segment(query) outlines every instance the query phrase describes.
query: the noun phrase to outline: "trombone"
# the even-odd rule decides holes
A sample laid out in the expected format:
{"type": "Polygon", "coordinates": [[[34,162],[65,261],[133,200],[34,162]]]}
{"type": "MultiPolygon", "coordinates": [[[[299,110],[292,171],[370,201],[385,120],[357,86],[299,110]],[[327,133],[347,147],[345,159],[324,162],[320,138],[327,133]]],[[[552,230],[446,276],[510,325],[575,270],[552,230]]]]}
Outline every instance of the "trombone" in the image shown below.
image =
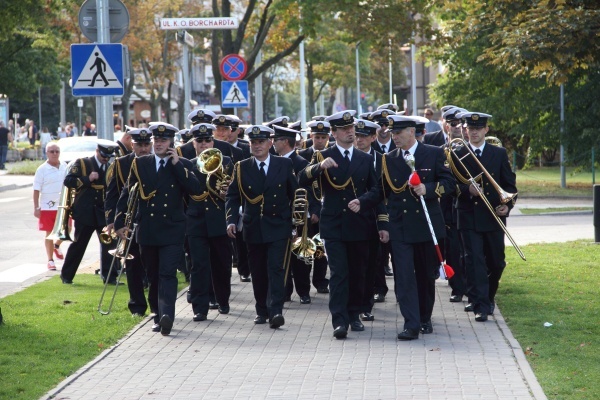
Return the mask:
{"type": "Polygon", "coordinates": [[[517,193],[511,193],[504,191],[492,177],[478,159],[464,139],[456,138],[451,140],[447,149],[447,159],[453,172],[464,184],[469,183],[475,187],[478,192],[480,197],[484,202],[491,213],[521,258],[526,261],[524,254],[508,231],[505,225],[496,213],[494,208],[485,195],[483,190],[476,181],[484,174],[499,195],[502,206],[513,200],[517,195],[517,193]],[[482,171],[474,177],[465,165],[462,160],[470,155],[482,171]],[[466,173],[467,177],[463,176],[455,167],[453,155],[466,173]],[[462,157],[455,152],[461,148],[465,148],[467,152],[462,157]]]}
{"type": "Polygon", "coordinates": [[[125,217],[126,239],[119,238],[115,249],[109,251],[109,254],[114,255],[107,275],[105,279],[104,287],[102,292],[98,306],[98,312],[103,315],[107,315],[110,314],[115,298],[122,274],[126,267],[124,264],[117,275],[115,287],[108,309],[105,312],[102,308],[105,295],[109,282],[109,277],[113,270],[117,258],[124,260],[130,260],[134,258],[133,256],[129,254],[134,235],[137,228],[137,224],[133,222],[133,217],[136,211],[139,193],[138,189],[138,182],[130,189],[130,194],[127,205],[128,207],[125,217]]]}

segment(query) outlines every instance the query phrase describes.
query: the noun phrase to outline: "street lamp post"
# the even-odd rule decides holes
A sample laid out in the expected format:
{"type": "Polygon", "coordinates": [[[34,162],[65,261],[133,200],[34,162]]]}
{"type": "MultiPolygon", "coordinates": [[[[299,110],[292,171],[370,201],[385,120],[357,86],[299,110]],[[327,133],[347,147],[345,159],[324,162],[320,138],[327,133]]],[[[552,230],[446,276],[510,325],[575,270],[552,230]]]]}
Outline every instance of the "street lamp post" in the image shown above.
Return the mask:
{"type": "Polygon", "coordinates": [[[389,49],[389,94],[390,98],[389,102],[393,104],[393,95],[392,74],[392,43],[391,38],[388,39],[389,49]]]}
{"type": "Polygon", "coordinates": [[[355,48],[356,52],[356,87],[357,105],[358,115],[362,114],[361,96],[360,83],[359,57],[359,46],[361,42],[362,41],[358,41],[355,48]]]}

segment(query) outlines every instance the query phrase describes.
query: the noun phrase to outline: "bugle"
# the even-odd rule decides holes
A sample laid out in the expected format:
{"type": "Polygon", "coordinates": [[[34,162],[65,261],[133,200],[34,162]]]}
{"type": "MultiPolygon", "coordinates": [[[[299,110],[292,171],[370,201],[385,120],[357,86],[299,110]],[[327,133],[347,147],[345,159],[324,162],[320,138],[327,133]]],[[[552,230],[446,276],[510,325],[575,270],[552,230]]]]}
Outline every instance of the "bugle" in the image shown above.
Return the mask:
{"type": "Polygon", "coordinates": [[[526,259],[522,251],[517,244],[498,215],[496,214],[496,210],[485,196],[484,191],[477,182],[483,174],[498,194],[502,205],[504,205],[513,200],[517,195],[517,193],[510,193],[503,190],[481,163],[468,144],[464,139],[456,138],[451,140],[447,149],[447,160],[452,170],[457,177],[459,181],[465,184],[469,183],[475,187],[481,198],[521,258],[525,261],[526,259]],[[472,157],[482,172],[474,177],[463,162],[466,157],[472,157]],[[467,175],[463,176],[454,163],[455,158],[467,175]],[[462,148],[466,149],[466,153],[462,156],[456,152],[462,148]]]}
{"type": "Polygon", "coordinates": [[[107,315],[111,312],[121,277],[126,268],[125,261],[128,260],[133,259],[133,256],[129,254],[131,245],[137,228],[137,224],[133,223],[133,218],[136,212],[139,193],[138,188],[138,182],[130,190],[130,195],[128,199],[127,210],[125,215],[126,239],[119,238],[115,249],[108,252],[113,255],[113,258],[105,280],[103,291],[100,298],[98,306],[98,312],[103,315],[107,315]],[[109,278],[111,275],[117,259],[123,260],[123,264],[117,276],[115,287],[108,309],[105,312],[102,308],[105,295],[109,282],[109,278]]]}

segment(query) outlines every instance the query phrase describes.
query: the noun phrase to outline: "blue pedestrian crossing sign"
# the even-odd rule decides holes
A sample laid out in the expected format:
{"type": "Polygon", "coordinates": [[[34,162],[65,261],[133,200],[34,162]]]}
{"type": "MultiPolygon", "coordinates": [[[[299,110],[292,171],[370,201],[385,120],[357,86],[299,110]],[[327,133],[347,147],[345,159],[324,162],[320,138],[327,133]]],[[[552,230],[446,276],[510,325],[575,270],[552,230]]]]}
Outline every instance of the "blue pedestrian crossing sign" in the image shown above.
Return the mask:
{"type": "Polygon", "coordinates": [[[73,96],[119,96],[124,94],[123,49],[121,44],[71,44],[71,51],[72,83],[72,90],[73,96]]]}
{"type": "Polygon", "coordinates": [[[249,99],[248,90],[248,81],[242,80],[237,81],[221,81],[221,90],[222,108],[248,107],[248,97],[249,99]]]}

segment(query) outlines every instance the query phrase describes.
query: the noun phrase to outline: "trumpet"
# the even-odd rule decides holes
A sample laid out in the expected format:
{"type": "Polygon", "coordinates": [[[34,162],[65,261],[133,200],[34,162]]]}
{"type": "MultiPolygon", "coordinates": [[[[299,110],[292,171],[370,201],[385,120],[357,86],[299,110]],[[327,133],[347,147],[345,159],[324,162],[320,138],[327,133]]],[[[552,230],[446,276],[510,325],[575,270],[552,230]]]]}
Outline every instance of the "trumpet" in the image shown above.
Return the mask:
{"type": "Polygon", "coordinates": [[[464,139],[456,138],[451,140],[446,149],[447,162],[458,180],[465,184],[469,183],[476,188],[481,198],[521,258],[525,261],[526,259],[523,253],[507,229],[505,225],[496,213],[496,210],[489,201],[485,195],[483,190],[476,182],[483,174],[498,194],[502,205],[505,205],[514,199],[518,193],[510,193],[503,190],[481,163],[473,152],[470,147],[464,139]],[[474,177],[465,165],[462,160],[469,156],[472,157],[482,172],[474,177]],[[462,175],[456,166],[454,159],[456,159],[459,164],[466,173],[467,177],[462,175]],[[462,157],[456,152],[463,147],[467,152],[462,157]]]}
{"type": "MultiPolygon", "coordinates": [[[[121,277],[125,269],[125,265],[121,268],[117,277],[115,288],[108,308],[105,312],[102,308],[104,298],[110,280],[108,279],[112,272],[117,259],[130,260],[134,258],[129,252],[137,226],[137,224],[133,223],[133,218],[136,213],[139,193],[138,189],[138,182],[130,188],[130,195],[128,200],[124,226],[127,227],[126,239],[118,238],[116,249],[108,251],[113,257],[105,282],[104,288],[98,305],[98,312],[103,315],[108,315],[111,311],[114,302],[121,277]]],[[[108,233],[107,236],[111,237],[108,233]]]]}
{"type": "Polygon", "coordinates": [[[210,148],[203,151],[200,154],[197,159],[197,164],[198,168],[202,173],[207,175],[207,186],[208,190],[221,199],[225,201],[225,195],[228,187],[231,182],[231,177],[225,173],[222,163],[223,163],[223,156],[221,150],[214,148],[210,148]],[[215,186],[214,188],[209,185],[210,179],[213,174],[216,178],[215,186]]]}

